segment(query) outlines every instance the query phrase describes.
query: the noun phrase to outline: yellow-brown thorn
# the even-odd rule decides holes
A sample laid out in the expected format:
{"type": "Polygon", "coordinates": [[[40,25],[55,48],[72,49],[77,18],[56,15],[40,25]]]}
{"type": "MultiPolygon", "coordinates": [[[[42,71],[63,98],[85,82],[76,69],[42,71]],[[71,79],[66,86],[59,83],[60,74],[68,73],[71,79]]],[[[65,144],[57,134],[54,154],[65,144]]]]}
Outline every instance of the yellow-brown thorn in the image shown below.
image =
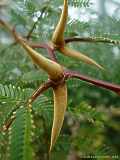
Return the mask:
{"type": "Polygon", "coordinates": [[[28,54],[36,65],[37,65],[46,72],[47,72],[50,77],[51,80],[56,81],[63,77],[63,68],[57,63],[43,56],[39,53],[33,49],[19,36],[15,33],[14,32],[14,36],[17,42],[21,44],[24,49],[26,50],[28,54]]]}
{"type": "Polygon", "coordinates": [[[60,52],[62,52],[65,56],[72,57],[72,58],[80,60],[90,65],[93,65],[100,69],[104,70],[104,68],[95,61],[87,56],[75,50],[69,48],[65,46],[60,48],[59,47],[60,52]]]}
{"type": "Polygon", "coordinates": [[[64,118],[65,113],[67,105],[67,87],[64,81],[63,83],[62,83],[55,87],[53,87],[54,101],[54,116],[52,130],[51,136],[51,140],[49,152],[51,152],[51,151],[54,146],[59,135],[63,124],[64,118]]]}
{"type": "Polygon", "coordinates": [[[39,53],[30,47],[29,44],[27,44],[23,38],[18,35],[17,34],[14,29],[13,31],[9,24],[5,23],[4,21],[0,20],[0,24],[3,26],[12,34],[16,41],[17,42],[26,50],[28,54],[36,65],[37,65],[46,72],[47,72],[47,73],[49,76],[51,80],[56,81],[57,81],[63,77],[63,70],[62,66],[55,62],[43,56],[39,53]]]}
{"type": "Polygon", "coordinates": [[[64,0],[64,5],[61,15],[60,19],[56,27],[52,37],[52,43],[57,46],[65,45],[64,44],[64,33],[67,21],[68,13],[68,0],[64,0]]]}
{"type": "Polygon", "coordinates": [[[66,25],[68,14],[68,1],[66,0],[64,0],[64,5],[60,19],[56,27],[52,37],[52,41],[54,48],[58,49],[60,52],[66,56],[68,56],[82,61],[88,64],[93,65],[99,68],[100,69],[104,70],[104,68],[95,61],[92,59],[81,53],[74,50],[70,49],[69,48],[65,46],[64,33],[66,25]]]}

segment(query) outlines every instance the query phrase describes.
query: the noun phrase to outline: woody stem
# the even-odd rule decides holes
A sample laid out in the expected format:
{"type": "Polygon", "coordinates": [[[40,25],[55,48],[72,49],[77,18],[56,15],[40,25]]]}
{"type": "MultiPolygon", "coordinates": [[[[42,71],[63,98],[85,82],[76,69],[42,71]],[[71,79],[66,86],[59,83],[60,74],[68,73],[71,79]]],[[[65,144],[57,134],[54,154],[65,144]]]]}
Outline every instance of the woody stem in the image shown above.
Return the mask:
{"type": "Polygon", "coordinates": [[[48,81],[44,83],[37,88],[29,99],[28,102],[30,104],[36,100],[39,95],[40,97],[40,93],[41,94],[45,91],[51,87],[52,87],[53,84],[51,80],[48,80],[48,81]]]}
{"type": "Polygon", "coordinates": [[[56,51],[52,48],[46,43],[40,43],[36,44],[38,43],[32,44],[34,43],[29,43],[29,47],[30,45],[33,49],[36,48],[42,48],[47,49],[47,51],[50,57],[50,59],[56,62],[57,62],[57,61],[54,51],[56,51]]]}
{"type": "Polygon", "coordinates": [[[84,81],[85,81],[92,84],[96,85],[96,86],[104,88],[112,91],[118,94],[119,96],[120,94],[120,85],[113,84],[111,83],[100,80],[95,79],[85,75],[83,75],[77,72],[73,71],[65,71],[65,75],[66,79],[72,78],[76,78],[81,80],[84,81]]]}

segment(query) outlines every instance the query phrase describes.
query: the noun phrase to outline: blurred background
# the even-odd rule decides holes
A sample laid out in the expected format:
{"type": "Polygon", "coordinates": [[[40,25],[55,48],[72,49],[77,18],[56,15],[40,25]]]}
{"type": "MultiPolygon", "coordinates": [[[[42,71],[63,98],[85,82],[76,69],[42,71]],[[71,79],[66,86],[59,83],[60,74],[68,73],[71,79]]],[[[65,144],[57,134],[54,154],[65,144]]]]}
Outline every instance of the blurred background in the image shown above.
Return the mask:
{"type": "MultiPolygon", "coordinates": [[[[66,113],[65,120],[61,135],[54,149],[51,159],[54,160],[60,160],[62,159],[67,160],[96,159],[103,159],[120,159],[120,97],[112,92],[99,88],[79,80],[72,79],[68,81],[68,92],[69,96],[68,108],[66,113]]],[[[103,37],[115,40],[120,41],[120,0],[69,0],[69,16],[65,33],[65,37],[79,36],[82,37],[103,37]]],[[[63,6],[63,0],[33,0],[0,0],[0,18],[10,23],[12,26],[16,26],[16,30],[24,37],[28,35],[35,24],[34,30],[30,36],[30,41],[37,42],[48,42],[57,23],[63,6]]],[[[4,28],[0,28],[0,83],[2,87],[12,85],[27,90],[29,89],[29,94],[39,86],[43,82],[47,79],[47,75],[33,64],[20,46],[14,43],[14,40],[8,32],[4,28]]],[[[96,43],[79,42],[75,43],[70,43],[69,46],[87,55],[95,60],[105,68],[106,72],[102,71],[76,60],[62,56],[60,53],[56,53],[59,63],[70,69],[75,70],[95,78],[118,84],[120,84],[120,45],[116,45],[104,43],[96,43]]],[[[35,112],[34,121],[36,127],[34,132],[35,136],[32,143],[33,151],[35,155],[35,160],[47,160],[47,151],[50,138],[50,132],[52,123],[53,107],[52,93],[51,90],[37,100],[33,107],[35,112]]],[[[0,95],[0,110],[1,118],[0,122],[2,123],[4,116],[15,102],[9,100],[9,104],[7,97],[3,102],[3,97],[0,95]]],[[[1,159],[6,160],[7,154],[5,146],[0,146],[0,153],[1,159]]],[[[37,49],[45,56],[48,56],[45,50],[41,49],[37,49]]],[[[4,141],[4,145],[8,142],[4,141]]]]}

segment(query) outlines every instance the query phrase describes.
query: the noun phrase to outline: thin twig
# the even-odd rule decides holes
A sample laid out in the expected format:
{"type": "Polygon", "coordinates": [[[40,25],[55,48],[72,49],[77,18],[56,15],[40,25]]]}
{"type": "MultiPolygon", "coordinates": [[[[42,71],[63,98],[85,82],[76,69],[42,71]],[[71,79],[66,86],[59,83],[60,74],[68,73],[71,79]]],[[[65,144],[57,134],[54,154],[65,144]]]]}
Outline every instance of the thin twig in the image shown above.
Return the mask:
{"type": "Polygon", "coordinates": [[[15,119],[17,117],[11,117],[11,119],[9,119],[9,120],[3,127],[3,132],[9,131],[8,130],[15,119]]]}
{"type": "Polygon", "coordinates": [[[73,71],[67,71],[65,72],[66,78],[66,79],[73,78],[77,78],[83,81],[85,81],[95,85],[99,87],[101,87],[112,91],[118,94],[119,96],[120,94],[120,85],[118,85],[107,82],[100,80],[95,79],[85,75],[83,75],[77,72],[73,71]]]}
{"type": "Polygon", "coordinates": [[[47,6],[45,6],[44,8],[43,6],[43,10],[42,8],[41,14],[38,19],[33,25],[28,34],[26,37],[27,40],[29,40],[33,32],[36,27],[36,26],[40,20],[41,18],[42,20],[42,17],[47,8],[47,6]]]}
{"type": "Polygon", "coordinates": [[[30,42],[30,44],[28,41],[30,47],[31,46],[33,49],[38,48],[42,48],[47,49],[47,51],[50,57],[50,59],[56,62],[57,62],[56,55],[55,57],[54,49],[52,47],[51,48],[49,44],[45,43],[35,43],[35,44],[30,42]]]}
{"type": "Polygon", "coordinates": [[[35,91],[29,99],[28,102],[30,104],[34,101],[35,101],[38,96],[40,96],[40,94],[41,94],[49,88],[53,86],[53,84],[51,80],[48,80],[48,81],[39,86],[40,87],[36,90],[35,91]]]}
{"type": "Polygon", "coordinates": [[[0,24],[3,28],[4,27],[9,31],[11,32],[9,33],[12,33],[12,29],[10,25],[2,20],[1,18],[0,20],[0,24]]]}
{"type": "Polygon", "coordinates": [[[68,37],[70,38],[65,38],[65,43],[76,42],[82,42],[97,43],[108,43],[116,45],[120,45],[120,41],[118,40],[113,40],[108,38],[100,37],[68,37]]]}
{"type": "Polygon", "coordinates": [[[56,63],[57,61],[57,59],[55,55],[55,50],[49,47],[48,46],[47,50],[51,60],[55,61],[56,63]]]}

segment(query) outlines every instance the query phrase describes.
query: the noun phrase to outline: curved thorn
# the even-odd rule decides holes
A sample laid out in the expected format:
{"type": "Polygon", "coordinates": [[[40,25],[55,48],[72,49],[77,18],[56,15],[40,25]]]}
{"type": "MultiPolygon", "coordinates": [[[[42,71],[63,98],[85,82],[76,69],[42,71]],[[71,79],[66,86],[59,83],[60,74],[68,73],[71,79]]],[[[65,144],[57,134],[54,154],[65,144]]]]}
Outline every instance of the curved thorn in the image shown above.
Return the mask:
{"type": "Polygon", "coordinates": [[[62,47],[58,49],[66,56],[74,58],[82,61],[88,64],[93,65],[100,69],[104,70],[104,68],[95,61],[94,60],[79,52],[74,50],[67,47],[62,47]]]}
{"type": "Polygon", "coordinates": [[[64,117],[67,105],[67,87],[65,83],[65,82],[61,84],[60,84],[57,86],[53,88],[54,98],[54,116],[52,129],[51,136],[51,141],[50,148],[49,152],[51,152],[52,148],[53,148],[58,137],[63,124],[64,117]]]}
{"type": "Polygon", "coordinates": [[[41,68],[48,73],[50,77],[53,81],[57,81],[59,78],[63,77],[63,69],[59,64],[54,61],[50,60],[47,58],[43,56],[29,46],[30,45],[26,43],[24,39],[21,38],[23,37],[18,36],[16,32],[15,31],[15,27],[12,31],[12,28],[8,25],[10,24],[5,23],[4,21],[0,19],[0,25],[4,26],[4,27],[10,31],[10,32],[14,37],[16,41],[20,43],[27,52],[28,54],[34,62],[36,64],[41,68]]]}
{"type": "Polygon", "coordinates": [[[57,80],[63,76],[63,70],[61,66],[57,63],[43,56],[39,53],[33,49],[20,37],[14,32],[14,36],[18,43],[19,42],[22,46],[25,50],[26,50],[28,54],[31,58],[35,64],[36,64],[45,71],[47,72],[52,80],[57,80]]]}
{"type": "Polygon", "coordinates": [[[64,0],[64,4],[63,11],[62,11],[60,19],[56,27],[52,37],[52,42],[56,45],[63,45],[64,43],[64,32],[66,25],[68,14],[68,0],[64,0]]]}

